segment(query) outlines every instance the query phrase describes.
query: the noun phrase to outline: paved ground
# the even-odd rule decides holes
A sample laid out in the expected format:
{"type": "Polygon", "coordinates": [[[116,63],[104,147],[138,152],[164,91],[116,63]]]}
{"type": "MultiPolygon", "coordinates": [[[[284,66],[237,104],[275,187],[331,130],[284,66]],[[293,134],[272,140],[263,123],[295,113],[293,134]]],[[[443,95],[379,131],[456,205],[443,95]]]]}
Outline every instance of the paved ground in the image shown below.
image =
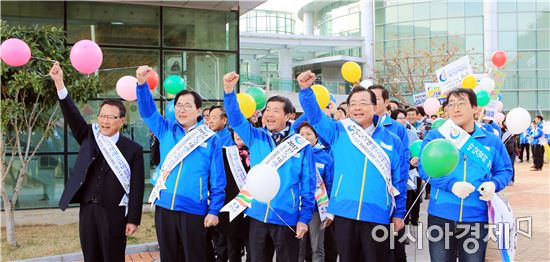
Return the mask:
{"type": "MultiPolygon", "coordinates": [[[[532,234],[531,238],[522,235],[518,235],[516,261],[550,261],[550,230],[549,226],[550,216],[550,173],[547,163],[542,171],[529,171],[531,163],[516,163],[516,181],[514,185],[506,189],[504,194],[510,202],[516,218],[532,218],[532,234]]],[[[429,261],[427,238],[423,244],[423,249],[418,250],[414,244],[408,245],[407,250],[408,261],[429,261]]],[[[125,261],[150,261],[157,260],[159,256],[159,252],[149,252],[145,253],[137,254],[127,256],[125,261]]],[[[494,242],[489,244],[486,261],[502,261],[494,242]]],[[[426,223],[426,209],[427,201],[423,202],[421,212],[421,221],[426,223]]],[[[522,223],[521,228],[527,228],[526,224],[522,223]]]]}

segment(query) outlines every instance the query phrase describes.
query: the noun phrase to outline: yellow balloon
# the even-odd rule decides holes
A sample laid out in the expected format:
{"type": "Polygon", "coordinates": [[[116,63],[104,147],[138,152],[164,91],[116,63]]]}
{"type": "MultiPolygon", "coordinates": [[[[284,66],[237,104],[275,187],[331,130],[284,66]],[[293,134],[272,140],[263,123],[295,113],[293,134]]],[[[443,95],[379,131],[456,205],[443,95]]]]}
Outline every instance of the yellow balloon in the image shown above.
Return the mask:
{"type": "Polygon", "coordinates": [[[345,63],[344,63],[341,69],[341,73],[344,79],[350,83],[354,83],[359,82],[359,81],[361,77],[361,68],[356,62],[352,62],[350,61],[345,63]]]}
{"type": "Polygon", "coordinates": [[[476,78],[472,75],[468,75],[464,77],[462,81],[462,86],[465,88],[473,89],[477,86],[477,82],[476,78]]]}
{"type": "Polygon", "coordinates": [[[330,94],[326,87],[325,87],[321,85],[314,85],[311,87],[313,90],[313,91],[315,94],[317,102],[321,109],[323,109],[327,107],[329,105],[330,101],[330,94]]]}
{"type": "Polygon", "coordinates": [[[246,93],[238,93],[237,95],[237,99],[241,111],[245,117],[246,118],[250,118],[254,113],[256,109],[256,103],[253,97],[250,95],[246,93]]]}

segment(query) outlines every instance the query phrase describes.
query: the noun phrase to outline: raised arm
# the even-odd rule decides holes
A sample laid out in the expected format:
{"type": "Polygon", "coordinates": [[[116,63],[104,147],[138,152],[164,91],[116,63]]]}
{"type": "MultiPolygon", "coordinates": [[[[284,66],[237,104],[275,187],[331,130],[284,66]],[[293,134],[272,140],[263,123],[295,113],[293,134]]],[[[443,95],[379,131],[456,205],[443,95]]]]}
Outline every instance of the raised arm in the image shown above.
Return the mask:
{"type": "Polygon", "coordinates": [[[59,62],[55,62],[55,63],[50,70],[49,75],[53,79],[58,93],[60,106],[65,120],[69,126],[72,131],[74,137],[79,144],[86,138],[91,130],[87,123],[70,97],[66,88],[64,84],[63,77],[63,72],[60,67],[59,62]]]}
{"type": "Polygon", "coordinates": [[[165,119],[158,111],[152,96],[149,90],[147,82],[147,78],[149,74],[153,69],[148,66],[140,66],[136,71],[136,77],[138,82],[136,88],[138,109],[142,118],[146,124],[156,137],[161,141],[167,129],[171,126],[170,122],[165,119]]]}
{"type": "Polygon", "coordinates": [[[315,79],[315,74],[308,70],[300,74],[297,79],[301,89],[299,96],[300,102],[301,104],[307,119],[314,128],[321,138],[329,144],[333,144],[336,138],[336,122],[330,119],[326,114],[322,112],[318,105],[316,101],[315,95],[310,87],[313,83],[315,79]]]}
{"type": "Polygon", "coordinates": [[[224,75],[224,105],[226,112],[229,124],[237,133],[245,143],[246,145],[250,146],[254,143],[255,137],[259,137],[260,131],[249,122],[244,116],[240,110],[236,95],[234,92],[234,88],[239,79],[239,75],[234,72],[231,72],[224,75]]]}

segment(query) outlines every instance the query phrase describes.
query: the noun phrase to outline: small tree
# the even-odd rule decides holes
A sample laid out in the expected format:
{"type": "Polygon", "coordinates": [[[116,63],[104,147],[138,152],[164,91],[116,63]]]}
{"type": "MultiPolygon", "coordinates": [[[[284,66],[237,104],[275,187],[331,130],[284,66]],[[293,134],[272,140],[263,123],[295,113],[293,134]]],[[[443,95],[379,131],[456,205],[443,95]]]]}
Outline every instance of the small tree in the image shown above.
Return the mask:
{"type": "Polygon", "coordinates": [[[414,93],[424,89],[424,83],[430,81],[436,82],[436,78],[435,71],[452,61],[459,49],[455,47],[449,47],[444,44],[440,44],[435,50],[419,49],[415,50],[413,46],[395,49],[395,51],[384,55],[382,60],[383,70],[375,70],[375,77],[379,83],[383,83],[388,87],[390,94],[398,99],[402,102],[406,101],[404,93],[414,93]],[[406,88],[404,91],[401,87],[402,82],[406,88]]]}
{"type": "MultiPolygon", "coordinates": [[[[34,157],[43,141],[47,139],[51,133],[52,128],[59,118],[58,109],[58,99],[55,87],[47,75],[53,63],[43,60],[33,59],[23,67],[12,68],[2,63],[1,68],[1,112],[0,153],[1,193],[6,221],[6,231],[8,243],[13,247],[17,246],[15,231],[14,210],[26,176],[29,163],[34,157]],[[15,182],[12,189],[13,194],[10,199],[6,190],[6,179],[14,165],[16,158],[19,162],[19,170],[13,170],[18,174],[14,177],[15,182]],[[38,142],[32,144],[36,137],[38,142]]],[[[33,57],[50,59],[59,61],[63,67],[66,83],[70,83],[71,97],[77,102],[83,102],[96,97],[100,90],[98,77],[81,75],[72,68],[69,61],[69,48],[65,47],[65,36],[62,29],[50,26],[13,26],[2,22],[0,26],[0,34],[3,41],[8,38],[19,38],[29,44],[33,57]]]]}

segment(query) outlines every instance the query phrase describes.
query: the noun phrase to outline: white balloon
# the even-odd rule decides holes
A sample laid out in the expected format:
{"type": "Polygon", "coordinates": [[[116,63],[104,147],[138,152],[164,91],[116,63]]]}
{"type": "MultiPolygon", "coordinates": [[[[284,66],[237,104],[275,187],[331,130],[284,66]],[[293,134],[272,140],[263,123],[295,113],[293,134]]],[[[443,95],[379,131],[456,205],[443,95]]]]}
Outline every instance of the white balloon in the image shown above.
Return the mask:
{"type": "Polygon", "coordinates": [[[545,122],[543,125],[543,133],[548,134],[550,134],[550,122],[545,122]]]}
{"type": "Polygon", "coordinates": [[[246,181],[246,185],[253,198],[258,201],[267,203],[273,199],[277,194],[280,188],[280,178],[278,173],[276,169],[266,164],[258,164],[251,168],[247,175],[246,181]]]}
{"type": "Polygon", "coordinates": [[[373,82],[369,79],[364,79],[366,80],[362,80],[360,83],[360,86],[367,88],[373,85],[373,82]]]}
{"type": "Polygon", "coordinates": [[[488,91],[490,93],[494,90],[495,86],[495,84],[494,80],[488,77],[482,78],[478,86],[480,87],[480,89],[488,91]]]}
{"type": "Polygon", "coordinates": [[[503,107],[503,105],[502,101],[498,101],[497,104],[497,106],[498,112],[502,111],[503,107]]]}
{"type": "Polygon", "coordinates": [[[508,128],[508,130],[514,134],[519,134],[523,132],[530,126],[531,122],[531,116],[528,111],[520,107],[512,109],[507,115],[506,118],[506,124],[508,128]]]}

